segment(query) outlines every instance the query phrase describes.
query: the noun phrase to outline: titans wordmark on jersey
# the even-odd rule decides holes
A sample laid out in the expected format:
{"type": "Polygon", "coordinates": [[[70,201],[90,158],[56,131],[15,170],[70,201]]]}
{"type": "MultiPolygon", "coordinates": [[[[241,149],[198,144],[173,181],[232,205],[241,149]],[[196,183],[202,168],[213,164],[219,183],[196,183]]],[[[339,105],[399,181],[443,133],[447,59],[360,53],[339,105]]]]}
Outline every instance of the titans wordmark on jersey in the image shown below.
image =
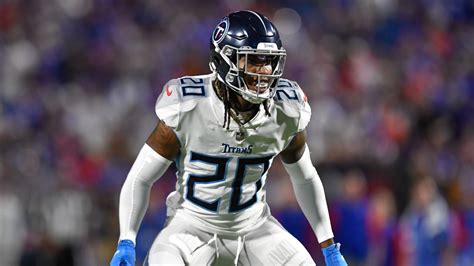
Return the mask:
{"type": "Polygon", "coordinates": [[[176,190],[168,197],[167,202],[170,215],[178,215],[195,221],[197,226],[219,233],[243,232],[257,226],[270,214],[265,199],[265,184],[268,170],[275,156],[285,148],[296,133],[304,130],[309,121],[311,113],[309,105],[303,92],[296,83],[285,79],[279,79],[275,96],[269,107],[270,117],[266,116],[262,104],[257,115],[243,126],[244,138],[237,137],[239,126],[232,120],[229,129],[223,128],[224,118],[224,106],[217,96],[212,86],[213,74],[198,76],[188,76],[171,80],[165,85],[156,105],[155,110],[158,117],[174,130],[180,143],[180,151],[175,161],[178,168],[176,190]]]}

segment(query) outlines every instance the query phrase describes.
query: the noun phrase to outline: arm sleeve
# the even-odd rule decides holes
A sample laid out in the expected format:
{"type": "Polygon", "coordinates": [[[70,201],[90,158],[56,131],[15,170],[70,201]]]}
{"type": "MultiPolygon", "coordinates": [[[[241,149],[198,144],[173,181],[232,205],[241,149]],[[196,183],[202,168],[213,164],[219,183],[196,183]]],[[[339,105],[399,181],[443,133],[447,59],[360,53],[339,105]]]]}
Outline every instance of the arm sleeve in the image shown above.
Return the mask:
{"type": "Polygon", "coordinates": [[[327,204],[324,189],[320,178],[316,170],[311,161],[308,147],[306,144],[305,150],[301,158],[296,163],[288,164],[282,163],[290,176],[294,191],[298,202],[303,212],[311,225],[312,228],[315,233],[319,243],[334,237],[331,226],[327,204]]]}
{"type": "Polygon", "coordinates": [[[131,240],[135,243],[137,233],[141,222],[147,209],[150,191],[154,182],[162,176],[172,162],[158,154],[149,146],[145,144],[140,151],[122,187],[120,195],[119,211],[120,233],[120,240],[127,239],[131,240]]]}

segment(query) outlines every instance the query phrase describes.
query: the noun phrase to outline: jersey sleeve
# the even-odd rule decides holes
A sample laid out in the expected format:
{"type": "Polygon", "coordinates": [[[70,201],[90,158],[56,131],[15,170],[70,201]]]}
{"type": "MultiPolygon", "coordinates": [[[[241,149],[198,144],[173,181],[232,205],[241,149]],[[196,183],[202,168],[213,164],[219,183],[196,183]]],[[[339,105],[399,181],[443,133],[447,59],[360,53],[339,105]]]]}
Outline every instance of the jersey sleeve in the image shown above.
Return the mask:
{"type": "Polygon", "coordinates": [[[166,123],[165,124],[175,130],[179,123],[180,110],[181,96],[178,90],[179,87],[177,79],[172,79],[165,84],[160,95],[157,100],[155,106],[155,112],[159,119],[166,123]]]}
{"type": "Polygon", "coordinates": [[[300,104],[300,118],[298,124],[298,132],[302,131],[306,128],[309,123],[311,116],[311,108],[308,101],[307,97],[303,91],[295,81],[294,84],[297,89],[298,94],[299,93],[301,101],[300,104]]]}

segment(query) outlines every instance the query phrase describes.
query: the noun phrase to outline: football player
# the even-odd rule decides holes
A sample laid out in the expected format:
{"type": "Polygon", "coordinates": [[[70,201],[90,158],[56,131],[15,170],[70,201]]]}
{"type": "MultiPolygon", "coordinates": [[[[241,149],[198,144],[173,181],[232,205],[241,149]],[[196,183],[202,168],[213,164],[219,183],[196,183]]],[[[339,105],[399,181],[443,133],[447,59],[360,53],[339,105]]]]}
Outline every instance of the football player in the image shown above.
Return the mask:
{"type": "Polygon", "coordinates": [[[119,207],[120,237],[117,250],[112,259],[111,265],[135,265],[135,239],[142,219],[146,210],[151,186],[162,175],[173,161],[177,165],[177,174],[176,190],[169,195],[166,201],[168,211],[166,224],[155,240],[145,260],[145,265],[177,264],[182,265],[208,265],[213,264],[232,265],[314,265],[312,258],[300,242],[283,228],[271,214],[265,198],[267,173],[275,157],[280,154],[284,166],[290,177],[298,202],[311,225],[321,246],[327,265],[347,265],[339,250],[339,245],[334,242],[323,186],[316,170],[312,164],[304,133],[311,116],[310,107],[303,92],[296,82],[281,78],[283,73],[286,55],[276,28],[265,16],[252,11],[238,11],[225,16],[212,33],[210,57],[211,74],[199,76],[187,76],[169,81],[164,87],[155,108],[159,121],[139,153],[121,190],[119,207]]]}

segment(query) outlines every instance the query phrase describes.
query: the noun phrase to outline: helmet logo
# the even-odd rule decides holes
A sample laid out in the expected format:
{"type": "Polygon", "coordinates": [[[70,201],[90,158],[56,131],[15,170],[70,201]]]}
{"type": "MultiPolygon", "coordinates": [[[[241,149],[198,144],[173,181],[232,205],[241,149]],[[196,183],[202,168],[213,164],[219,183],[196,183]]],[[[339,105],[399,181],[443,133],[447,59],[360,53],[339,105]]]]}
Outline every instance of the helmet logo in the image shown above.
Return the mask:
{"type": "Polygon", "coordinates": [[[218,24],[214,31],[212,35],[212,39],[214,43],[220,43],[224,38],[228,30],[229,26],[228,17],[224,17],[222,21],[218,24]]]}

